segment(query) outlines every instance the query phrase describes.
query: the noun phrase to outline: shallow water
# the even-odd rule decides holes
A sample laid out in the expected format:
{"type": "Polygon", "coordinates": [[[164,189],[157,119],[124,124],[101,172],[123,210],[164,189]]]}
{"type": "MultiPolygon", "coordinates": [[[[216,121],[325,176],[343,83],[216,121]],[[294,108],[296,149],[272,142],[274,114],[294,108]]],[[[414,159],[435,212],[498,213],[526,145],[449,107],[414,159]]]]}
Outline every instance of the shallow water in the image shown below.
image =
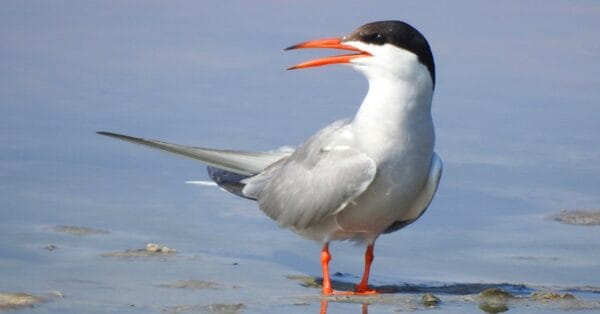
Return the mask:
{"type": "MultiPolygon", "coordinates": [[[[390,0],[364,14],[364,2],[323,5],[317,13],[305,2],[294,4],[199,4],[192,7],[154,3],[121,4],[119,10],[104,3],[55,2],[51,5],[3,1],[0,12],[0,135],[0,292],[22,292],[45,298],[45,302],[21,310],[34,313],[177,312],[228,311],[248,313],[280,312],[293,313],[319,312],[325,305],[317,288],[306,287],[288,276],[320,277],[319,246],[277,227],[251,203],[210,187],[187,185],[186,180],[207,180],[204,165],[98,136],[95,131],[106,130],[199,146],[265,150],[298,143],[327,123],[352,114],[365,91],[365,81],[357,74],[340,66],[306,71],[283,71],[288,65],[320,55],[325,51],[284,53],[280,49],[307,39],[340,35],[367,21],[387,18],[404,19],[421,29],[433,44],[438,74],[433,112],[437,130],[437,151],[444,161],[444,173],[439,191],[427,213],[415,225],[377,240],[371,284],[394,292],[373,298],[326,298],[327,313],[425,311],[420,298],[429,291],[440,298],[443,313],[481,313],[477,293],[496,286],[517,296],[506,303],[510,313],[545,313],[580,309],[579,313],[598,313],[600,296],[600,227],[562,224],[551,219],[563,209],[600,209],[600,137],[599,44],[594,40],[600,27],[600,6],[594,3],[569,4],[549,1],[539,4],[505,3],[399,4],[390,0]],[[105,255],[144,248],[152,242],[177,250],[175,254],[130,257],[105,255]],[[578,301],[541,302],[528,298],[536,290],[573,294],[578,301]],[[85,227],[106,232],[65,232],[64,226],[85,227]],[[169,287],[194,281],[196,289],[169,287]],[[198,282],[217,284],[198,290],[198,282]]],[[[336,242],[331,247],[336,284],[343,289],[357,282],[362,270],[363,248],[336,242]]]]}

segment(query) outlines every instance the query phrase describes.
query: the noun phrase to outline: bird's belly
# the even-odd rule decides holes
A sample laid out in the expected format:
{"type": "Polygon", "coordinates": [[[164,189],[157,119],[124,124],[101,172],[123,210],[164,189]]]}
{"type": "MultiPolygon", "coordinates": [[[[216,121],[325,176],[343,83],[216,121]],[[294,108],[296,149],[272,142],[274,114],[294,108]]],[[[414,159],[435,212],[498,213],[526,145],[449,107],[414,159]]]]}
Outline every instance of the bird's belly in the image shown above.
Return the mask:
{"type": "Polygon", "coordinates": [[[419,160],[403,160],[381,164],[376,177],[367,190],[336,215],[336,220],[340,234],[364,234],[364,237],[375,237],[381,233],[394,222],[402,219],[420,193],[428,175],[430,159],[423,158],[419,160]]]}

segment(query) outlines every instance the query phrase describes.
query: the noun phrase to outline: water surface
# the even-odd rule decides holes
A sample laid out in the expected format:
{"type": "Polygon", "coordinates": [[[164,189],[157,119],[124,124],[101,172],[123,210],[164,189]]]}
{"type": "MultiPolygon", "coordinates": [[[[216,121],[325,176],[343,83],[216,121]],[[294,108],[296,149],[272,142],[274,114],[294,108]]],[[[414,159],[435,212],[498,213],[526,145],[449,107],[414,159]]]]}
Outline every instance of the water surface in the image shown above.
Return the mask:
{"type": "MultiPolygon", "coordinates": [[[[431,292],[441,297],[444,313],[481,312],[477,303],[468,298],[488,286],[500,287],[524,298],[534,291],[557,290],[587,302],[582,312],[596,312],[600,282],[600,228],[564,225],[547,218],[563,209],[600,209],[600,89],[600,45],[596,39],[600,25],[600,6],[593,1],[574,4],[555,1],[533,2],[449,3],[384,1],[368,6],[363,2],[240,2],[187,4],[151,2],[68,2],[34,3],[7,0],[0,5],[0,216],[0,292],[24,292],[40,296],[59,290],[64,296],[22,311],[52,313],[205,311],[217,303],[247,313],[278,312],[318,312],[322,306],[318,288],[306,288],[288,275],[320,277],[319,246],[278,228],[250,202],[211,188],[183,184],[187,180],[207,180],[202,164],[101,137],[94,132],[105,130],[199,146],[262,150],[298,144],[329,122],[352,115],[367,89],[363,77],[343,66],[303,71],[284,71],[287,66],[327,52],[281,52],[284,47],[309,39],[342,35],[366,22],[385,19],[403,19],[420,29],[430,40],[436,59],[438,77],[433,112],[437,134],[436,150],[444,161],[444,174],[438,193],[427,213],[415,225],[378,239],[372,284],[399,288],[377,300],[328,301],[328,313],[362,312],[364,302],[372,313],[427,309],[418,302],[423,293],[431,292]],[[143,248],[151,241],[177,249],[176,255],[144,258],[102,257],[104,253],[143,248]],[[81,226],[107,230],[109,234],[75,235],[53,231],[58,225],[81,226]],[[164,288],[170,283],[187,280],[212,281],[221,286],[209,289],[164,288]],[[50,243],[58,248],[49,252],[45,247],[50,243]]],[[[332,244],[332,267],[338,281],[356,283],[361,272],[363,248],[344,243],[332,244]]],[[[508,307],[520,313],[569,310],[562,305],[514,302],[508,307]]]]}

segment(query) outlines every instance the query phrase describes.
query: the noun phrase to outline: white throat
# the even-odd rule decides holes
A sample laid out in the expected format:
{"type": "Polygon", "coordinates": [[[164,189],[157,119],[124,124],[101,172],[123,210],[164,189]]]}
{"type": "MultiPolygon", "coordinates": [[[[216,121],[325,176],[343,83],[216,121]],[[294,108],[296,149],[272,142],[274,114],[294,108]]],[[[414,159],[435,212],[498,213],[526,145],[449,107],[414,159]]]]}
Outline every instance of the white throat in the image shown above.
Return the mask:
{"type": "Polygon", "coordinates": [[[355,139],[359,147],[376,160],[382,160],[388,158],[390,154],[398,154],[397,148],[406,148],[411,147],[417,151],[433,149],[434,135],[433,124],[431,116],[431,105],[433,93],[433,83],[426,67],[414,60],[418,64],[410,64],[407,70],[397,73],[381,73],[383,69],[377,66],[356,64],[355,67],[365,75],[369,82],[368,92],[353,121],[353,128],[355,139]]]}

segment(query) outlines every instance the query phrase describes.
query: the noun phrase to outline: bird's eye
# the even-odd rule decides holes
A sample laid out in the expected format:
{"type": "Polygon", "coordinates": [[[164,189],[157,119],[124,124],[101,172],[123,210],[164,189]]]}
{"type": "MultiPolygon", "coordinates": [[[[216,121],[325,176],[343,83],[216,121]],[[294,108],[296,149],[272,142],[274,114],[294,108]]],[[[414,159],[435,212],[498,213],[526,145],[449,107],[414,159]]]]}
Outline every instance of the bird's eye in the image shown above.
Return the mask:
{"type": "Polygon", "coordinates": [[[374,44],[381,45],[385,43],[385,39],[384,36],[380,33],[368,33],[370,34],[365,34],[362,36],[362,40],[366,42],[374,44]]]}

